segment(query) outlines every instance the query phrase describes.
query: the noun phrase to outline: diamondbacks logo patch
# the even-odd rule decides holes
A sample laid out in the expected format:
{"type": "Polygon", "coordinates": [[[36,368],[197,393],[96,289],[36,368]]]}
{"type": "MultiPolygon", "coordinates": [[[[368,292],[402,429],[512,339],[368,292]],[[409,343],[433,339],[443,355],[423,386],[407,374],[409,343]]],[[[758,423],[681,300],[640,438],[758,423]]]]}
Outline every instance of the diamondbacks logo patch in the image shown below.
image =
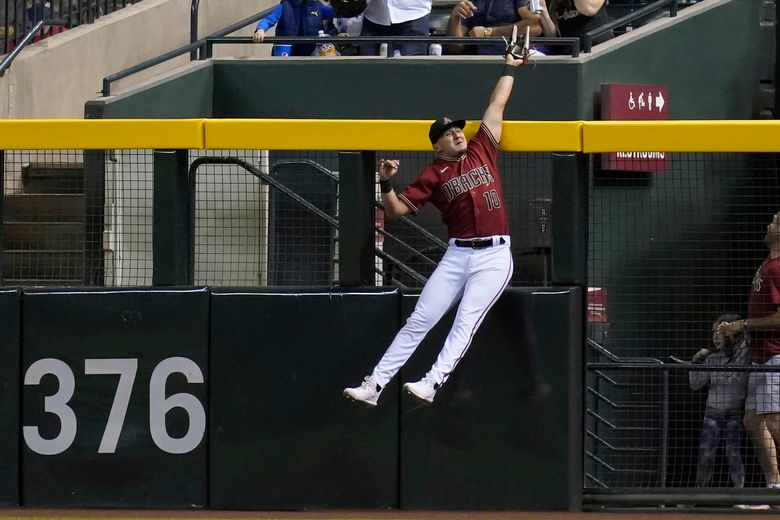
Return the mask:
{"type": "Polygon", "coordinates": [[[752,290],[755,294],[761,291],[763,281],[761,273],[761,269],[759,268],[755,274],[753,278],[752,285],[752,290]]]}

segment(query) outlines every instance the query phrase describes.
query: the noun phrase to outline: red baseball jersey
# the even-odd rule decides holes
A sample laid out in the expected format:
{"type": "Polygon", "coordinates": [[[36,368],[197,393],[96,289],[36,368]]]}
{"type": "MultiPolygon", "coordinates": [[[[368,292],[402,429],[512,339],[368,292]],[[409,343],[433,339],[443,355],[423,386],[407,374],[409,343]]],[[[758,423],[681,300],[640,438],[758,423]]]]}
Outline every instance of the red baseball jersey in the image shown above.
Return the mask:
{"type": "Polygon", "coordinates": [[[496,163],[498,143],[483,123],[475,136],[469,142],[465,154],[459,158],[439,157],[424,169],[417,180],[411,184],[398,196],[410,209],[412,213],[417,213],[424,204],[429,201],[439,209],[450,238],[470,238],[509,234],[504,199],[504,195],[496,163]]]}
{"type": "MultiPolygon", "coordinates": [[[[775,313],[780,305],[780,258],[766,258],[754,276],[748,304],[748,318],[760,318],[775,313]]],[[[750,330],[750,346],[752,361],[759,363],[763,363],[773,356],[780,354],[780,331],[774,330],[750,330]]]]}

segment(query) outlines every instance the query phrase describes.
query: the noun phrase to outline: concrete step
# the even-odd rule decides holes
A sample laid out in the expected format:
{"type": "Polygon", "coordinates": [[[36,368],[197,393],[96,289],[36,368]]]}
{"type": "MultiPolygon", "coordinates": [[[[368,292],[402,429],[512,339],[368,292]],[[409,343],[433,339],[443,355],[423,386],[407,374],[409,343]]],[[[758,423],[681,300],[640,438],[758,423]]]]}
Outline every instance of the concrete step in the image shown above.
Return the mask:
{"type": "Polygon", "coordinates": [[[35,279],[24,279],[4,278],[1,284],[5,287],[11,287],[15,286],[26,287],[77,287],[84,286],[83,279],[49,279],[45,280],[35,279]]]}
{"type": "Polygon", "coordinates": [[[59,249],[76,250],[83,250],[85,241],[85,231],[83,222],[6,222],[3,226],[3,250],[55,250],[59,249]]]}
{"type": "Polygon", "coordinates": [[[3,222],[83,222],[85,213],[85,199],[83,194],[22,194],[20,195],[5,195],[3,201],[3,222]]]}
{"type": "Polygon", "coordinates": [[[22,191],[26,194],[76,194],[83,193],[84,175],[84,168],[82,163],[40,163],[32,162],[22,167],[22,191]]]}
{"type": "Polygon", "coordinates": [[[39,281],[57,279],[78,280],[83,279],[85,255],[83,250],[57,250],[47,251],[25,250],[7,250],[3,252],[3,280],[6,285],[10,279],[38,280],[39,281]]]}

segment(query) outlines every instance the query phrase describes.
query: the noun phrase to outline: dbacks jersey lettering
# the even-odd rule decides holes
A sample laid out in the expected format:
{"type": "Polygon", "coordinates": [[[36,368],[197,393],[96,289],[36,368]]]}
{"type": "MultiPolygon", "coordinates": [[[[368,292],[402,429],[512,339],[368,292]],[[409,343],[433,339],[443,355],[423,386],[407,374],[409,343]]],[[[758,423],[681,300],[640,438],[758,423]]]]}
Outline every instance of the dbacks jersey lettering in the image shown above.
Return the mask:
{"type": "Polygon", "coordinates": [[[427,202],[434,204],[441,212],[442,220],[447,227],[449,238],[472,238],[499,235],[508,235],[508,228],[503,189],[496,164],[498,144],[485,125],[480,125],[478,132],[469,142],[465,154],[459,158],[438,158],[424,169],[419,178],[397,196],[415,213],[427,202]]]}
{"type": "MultiPolygon", "coordinates": [[[[766,258],[754,276],[748,304],[748,318],[760,318],[775,313],[780,306],[780,258],[766,258]]],[[[774,330],[749,330],[751,355],[754,362],[763,363],[773,356],[780,354],[780,331],[774,330]]]]}

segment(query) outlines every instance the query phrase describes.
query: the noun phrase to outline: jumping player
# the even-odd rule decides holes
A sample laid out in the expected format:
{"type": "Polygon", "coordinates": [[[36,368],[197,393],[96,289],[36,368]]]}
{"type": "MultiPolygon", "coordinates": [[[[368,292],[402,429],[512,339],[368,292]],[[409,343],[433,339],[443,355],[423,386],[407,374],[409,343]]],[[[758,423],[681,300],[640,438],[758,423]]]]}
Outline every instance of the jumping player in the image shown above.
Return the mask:
{"type": "Polygon", "coordinates": [[[477,134],[468,143],[463,132],[465,121],[442,118],[430,125],[429,138],[438,157],[422,171],[418,179],[397,195],[390,182],[399,169],[399,160],[381,159],[379,166],[380,187],[387,217],[394,218],[410,213],[417,213],[426,202],[432,202],[441,212],[443,221],[448,229],[449,245],[444,256],[423,289],[415,309],[372,372],[359,387],[344,389],[346,397],[375,407],[383,389],[395,375],[442,316],[460,299],[456,317],[442,349],[431,369],[420,381],[403,385],[412,396],[431,404],[437,390],[448,378],[469,347],[477,329],[510,280],[513,267],[504,196],[496,161],[497,151],[501,137],[504,108],[509,98],[517,71],[527,60],[527,49],[521,58],[507,52],[503,72],[494,89],[477,134]]]}

